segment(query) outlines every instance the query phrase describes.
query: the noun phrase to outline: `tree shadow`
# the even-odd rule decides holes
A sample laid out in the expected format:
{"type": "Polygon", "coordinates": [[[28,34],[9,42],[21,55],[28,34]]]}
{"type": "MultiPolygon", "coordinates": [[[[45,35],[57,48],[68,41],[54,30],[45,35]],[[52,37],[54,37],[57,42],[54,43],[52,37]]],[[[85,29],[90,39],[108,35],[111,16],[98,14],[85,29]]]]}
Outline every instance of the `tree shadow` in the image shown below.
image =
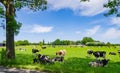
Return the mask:
{"type": "MultiPolygon", "coordinates": [[[[0,65],[11,67],[24,68],[28,68],[25,66],[37,66],[34,68],[27,67],[30,69],[41,70],[46,72],[57,73],[120,73],[120,62],[114,62],[110,61],[106,67],[91,67],[87,64],[91,61],[93,61],[93,59],[91,58],[86,58],[88,57],[84,58],[72,57],[64,60],[64,62],[56,62],[53,64],[45,64],[35,63],[34,65],[33,60],[34,56],[32,54],[28,54],[18,53],[20,54],[16,54],[16,59],[14,60],[0,61],[0,65]]],[[[56,56],[54,55],[50,55],[51,58],[56,56]]]]}
{"type": "Polygon", "coordinates": [[[120,62],[113,62],[107,63],[109,64],[105,67],[91,67],[87,64],[91,61],[93,61],[93,59],[82,58],[72,57],[74,58],[70,58],[61,63],[56,63],[55,65],[49,66],[45,66],[45,69],[47,69],[51,71],[53,73],[119,73],[120,71],[120,62]]]}

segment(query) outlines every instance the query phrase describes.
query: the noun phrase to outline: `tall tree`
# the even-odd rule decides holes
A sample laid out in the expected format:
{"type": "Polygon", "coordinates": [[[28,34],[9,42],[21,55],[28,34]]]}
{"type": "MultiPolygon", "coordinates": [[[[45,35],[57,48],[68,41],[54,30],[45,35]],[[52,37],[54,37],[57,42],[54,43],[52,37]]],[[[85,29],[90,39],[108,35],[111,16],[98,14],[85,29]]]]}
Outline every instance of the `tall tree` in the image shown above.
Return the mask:
{"type": "Polygon", "coordinates": [[[5,18],[6,22],[6,57],[9,59],[14,59],[15,57],[14,41],[14,37],[15,33],[17,35],[19,32],[20,26],[21,28],[21,23],[16,21],[15,16],[16,16],[15,12],[17,11],[15,10],[20,10],[21,8],[26,7],[30,9],[31,10],[35,11],[39,10],[43,10],[46,9],[47,5],[46,7],[47,1],[45,0],[0,0],[0,18],[5,18]]]}

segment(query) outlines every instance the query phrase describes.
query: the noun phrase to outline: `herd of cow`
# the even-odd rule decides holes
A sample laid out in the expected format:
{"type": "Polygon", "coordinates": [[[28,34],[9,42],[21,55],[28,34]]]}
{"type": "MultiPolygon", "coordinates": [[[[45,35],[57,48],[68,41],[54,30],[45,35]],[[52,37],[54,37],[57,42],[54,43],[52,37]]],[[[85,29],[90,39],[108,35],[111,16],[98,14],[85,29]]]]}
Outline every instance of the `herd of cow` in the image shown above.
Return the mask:
{"type": "Polygon", "coordinates": [[[48,64],[53,64],[55,61],[62,62],[64,61],[64,57],[66,53],[66,50],[60,50],[56,52],[56,57],[52,58],[48,57],[50,56],[39,54],[35,54],[40,51],[38,49],[34,49],[33,47],[32,52],[32,53],[36,55],[37,56],[33,59],[33,63],[37,63],[48,64]]]}
{"type": "MultiPolygon", "coordinates": [[[[48,57],[50,56],[39,54],[37,54],[35,53],[40,51],[38,49],[34,49],[33,47],[32,52],[32,53],[36,55],[37,56],[33,59],[33,63],[38,63],[49,64],[53,64],[55,61],[62,62],[64,61],[64,57],[66,54],[66,50],[60,50],[56,52],[56,57],[52,58],[48,57]]],[[[88,63],[89,66],[96,67],[103,67],[108,64],[109,60],[110,59],[106,59],[106,51],[98,51],[88,50],[87,53],[89,55],[93,55],[96,59],[95,60],[88,63]],[[101,58],[103,59],[98,59],[101,58]]],[[[116,53],[114,52],[109,52],[109,55],[116,55],[116,53]]],[[[120,56],[120,50],[118,50],[119,58],[120,56]]],[[[44,50],[46,47],[43,47],[44,50]]]]}
{"type": "MultiPolygon", "coordinates": [[[[106,51],[97,51],[89,50],[88,49],[87,54],[92,55],[94,55],[96,58],[96,60],[89,62],[89,65],[93,67],[103,67],[108,64],[109,59],[106,59],[106,51]],[[101,60],[98,58],[102,57],[104,59],[101,60]]],[[[116,55],[116,53],[114,52],[109,52],[109,55],[116,55]]],[[[120,50],[118,50],[119,58],[120,56],[120,50]]]]}

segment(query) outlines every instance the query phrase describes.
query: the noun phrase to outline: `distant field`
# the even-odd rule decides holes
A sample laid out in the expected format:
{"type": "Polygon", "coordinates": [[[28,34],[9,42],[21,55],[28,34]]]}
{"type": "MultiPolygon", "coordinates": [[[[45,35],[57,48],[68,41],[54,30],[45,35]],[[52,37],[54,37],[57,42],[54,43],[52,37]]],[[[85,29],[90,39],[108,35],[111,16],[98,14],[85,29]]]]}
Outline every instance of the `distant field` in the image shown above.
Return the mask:
{"type": "Polygon", "coordinates": [[[51,58],[56,56],[56,51],[60,50],[61,49],[66,49],[67,53],[65,57],[65,61],[63,62],[57,62],[54,64],[45,64],[47,65],[38,63],[33,64],[32,58],[33,60],[34,56],[33,54],[32,56],[31,48],[32,50],[33,46],[18,46],[17,48],[16,46],[16,60],[12,61],[7,61],[0,58],[0,62],[1,62],[0,64],[3,65],[11,67],[23,68],[39,70],[48,71],[52,73],[120,73],[120,58],[118,54],[117,51],[118,53],[118,49],[120,49],[120,47],[114,48],[116,47],[109,47],[111,48],[105,47],[86,47],[88,46],[82,47],[74,47],[70,48],[70,46],[57,46],[54,48],[50,46],[47,46],[47,48],[42,50],[40,46],[36,46],[36,49],[38,49],[41,51],[38,53],[50,56],[51,58]],[[103,50],[107,52],[106,58],[110,59],[110,60],[107,66],[105,67],[101,67],[97,68],[93,67],[89,67],[88,64],[89,62],[95,59],[94,55],[89,58],[88,59],[87,55],[88,57],[87,52],[88,49],[95,50],[93,51],[103,50]],[[116,52],[117,54],[118,55],[113,56],[109,55],[110,50],[111,51],[116,52]],[[17,50],[19,48],[25,48],[26,50],[27,51],[23,51],[17,50]]]}

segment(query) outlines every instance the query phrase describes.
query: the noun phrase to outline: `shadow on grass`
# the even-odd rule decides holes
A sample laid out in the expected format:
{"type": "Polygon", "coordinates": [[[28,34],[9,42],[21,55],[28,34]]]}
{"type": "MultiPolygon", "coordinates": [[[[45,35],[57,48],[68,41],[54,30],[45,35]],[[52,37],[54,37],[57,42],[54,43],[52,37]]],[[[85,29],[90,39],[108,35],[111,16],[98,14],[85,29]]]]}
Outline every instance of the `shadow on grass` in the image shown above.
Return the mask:
{"type": "MultiPolygon", "coordinates": [[[[112,62],[110,61],[106,67],[96,67],[98,68],[93,67],[89,67],[88,64],[89,62],[93,60],[94,59],[88,58],[84,58],[72,57],[67,59],[63,62],[55,62],[55,64],[46,64],[46,65],[38,63],[34,64],[33,65],[33,60],[34,56],[30,54],[26,54],[21,53],[17,54],[16,55],[16,59],[14,60],[9,60],[11,61],[7,60],[0,60],[0,65],[2,65],[10,67],[25,68],[40,70],[41,70],[53,73],[120,73],[120,62],[112,62]],[[31,66],[37,66],[34,68],[31,66]],[[27,67],[28,66],[29,66],[31,67],[27,67]]],[[[52,54],[51,57],[53,57],[52,54]]]]}
{"type": "Polygon", "coordinates": [[[89,67],[88,64],[91,60],[92,62],[92,59],[88,58],[90,59],[85,58],[87,59],[74,57],[72,58],[70,58],[64,61],[66,62],[62,63],[57,63],[54,65],[49,66],[45,66],[45,69],[47,69],[53,73],[120,73],[120,62],[111,63],[111,62],[105,67],[89,67]]]}
{"type": "Polygon", "coordinates": [[[33,55],[32,57],[32,55],[24,54],[17,54],[16,57],[16,59],[9,59],[11,60],[5,59],[1,59],[0,62],[0,66],[1,64],[6,66],[7,65],[23,65],[32,64],[33,55]]]}

